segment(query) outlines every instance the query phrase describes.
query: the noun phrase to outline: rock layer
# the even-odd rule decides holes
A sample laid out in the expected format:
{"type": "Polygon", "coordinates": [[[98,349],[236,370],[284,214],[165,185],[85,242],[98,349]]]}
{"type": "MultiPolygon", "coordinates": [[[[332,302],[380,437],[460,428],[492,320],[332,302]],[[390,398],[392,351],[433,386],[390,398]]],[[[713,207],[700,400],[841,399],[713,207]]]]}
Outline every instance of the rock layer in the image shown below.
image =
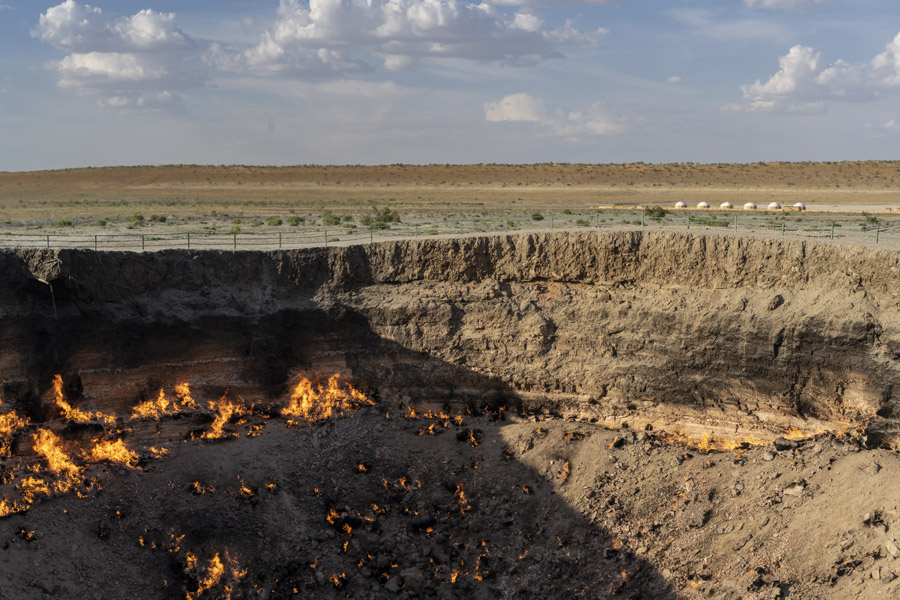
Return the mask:
{"type": "Polygon", "coordinates": [[[894,428],[900,399],[900,316],[897,283],[900,254],[835,245],[694,234],[590,231],[434,240],[411,240],[352,247],[272,252],[194,252],[124,253],[18,250],[0,252],[5,284],[0,291],[1,395],[35,420],[53,418],[48,401],[51,375],[62,372],[69,397],[82,406],[120,413],[164,387],[186,379],[210,397],[226,387],[240,393],[273,397],[283,394],[296,372],[344,372],[385,402],[522,404],[553,413],[632,427],[648,424],[733,434],[759,429],[837,429],[864,422],[882,438],[894,428]]]}

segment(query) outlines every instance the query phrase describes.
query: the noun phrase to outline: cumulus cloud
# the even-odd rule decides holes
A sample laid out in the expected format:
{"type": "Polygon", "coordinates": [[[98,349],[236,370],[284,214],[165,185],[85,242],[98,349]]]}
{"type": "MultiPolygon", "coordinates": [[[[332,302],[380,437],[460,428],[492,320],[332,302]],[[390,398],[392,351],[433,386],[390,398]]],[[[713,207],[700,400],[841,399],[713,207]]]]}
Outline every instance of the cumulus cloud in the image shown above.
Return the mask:
{"type": "Polygon", "coordinates": [[[726,108],[751,112],[823,112],[826,108],[825,102],[831,100],[854,101],[869,101],[881,98],[900,89],[900,32],[894,39],[886,45],[885,50],[867,63],[852,63],[842,60],[826,65],[820,52],[811,47],[796,45],[779,59],[779,70],[765,82],[757,80],[753,83],[741,86],[744,102],[730,105],[726,108]]]}
{"type": "Polygon", "coordinates": [[[185,58],[195,47],[193,41],[177,27],[174,13],[161,13],[148,9],[110,23],[104,16],[101,9],[71,0],[67,0],[41,14],[38,24],[31,32],[32,36],[70,54],[53,65],[59,74],[59,85],[84,93],[94,93],[104,96],[98,104],[115,108],[125,97],[135,107],[157,103],[159,98],[178,99],[169,89],[196,84],[197,80],[182,69],[185,58]]]}
{"type": "Polygon", "coordinates": [[[499,5],[522,6],[536,6],[545,7],[568,6],[591,5],[609,5],[614,4],[617,0],[496,0],[492,3],[499,5]]]}
{"type": "Polygon", "coordinates": [[[280,0],[277,20],[262,36],[259,43],[249,48],[213,44],[203,57],[208,64],[224,71],[259,74],[334,75],[361,72],[372,69],[358,54],[364,52],[377,56],[390,71],[408,68],[422,58],[455,58],[515,65],[529,65],[560,56],[560,46],[590,46],[595,44],[594,34],[579,31],[571,21],[556,29],[547,26],[541,18],[525,9],[508,16],[488,4],[474,4],[448,0],[310,0],[308,5],[297,0],[280,0]]]}
{"type": "Polygon", "coordinates": [[[776,10],[797,10],[811,7],[816,4],[821,4],[828,0],[744,0],[745,5],[752,8],[760,8],[776,10]]]}
{"type": "Polygon", "coordinates": [[[686,78],[679,76],[672,76],[666,79],[666,83],[672,85],[680,85],[685,84],[689,82],[686,78]]]}
{"type": "Polygon", "coordinates": [[[560,107],[554,108],[545,106],[543,100],[523,92],[505,96],[500,101],[484,103],[484,117],[487,122],[524,122],[539,124],[546,134],[578,141],[603,135],[609,135],[621,132],[623,128],[622,123],[606,114],[599,102],[593,104],[583,111],[566,110],[560,107]]]}

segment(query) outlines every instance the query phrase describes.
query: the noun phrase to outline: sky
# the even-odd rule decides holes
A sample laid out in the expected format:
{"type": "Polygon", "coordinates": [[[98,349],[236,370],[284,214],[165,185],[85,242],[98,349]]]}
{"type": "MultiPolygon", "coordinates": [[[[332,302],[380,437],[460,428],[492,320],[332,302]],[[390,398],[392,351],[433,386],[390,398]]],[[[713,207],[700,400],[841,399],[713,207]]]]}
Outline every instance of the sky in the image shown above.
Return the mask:
{"type": "Polygon", "coordinates": [[[889,0],[493,0],[489,4],[454,0],[205,0],[185,2],[158,0],[76,1],[0,0],[0,171],[153,164],[291,164],[729,162],[900,159],[900,2],[889,0]]]}

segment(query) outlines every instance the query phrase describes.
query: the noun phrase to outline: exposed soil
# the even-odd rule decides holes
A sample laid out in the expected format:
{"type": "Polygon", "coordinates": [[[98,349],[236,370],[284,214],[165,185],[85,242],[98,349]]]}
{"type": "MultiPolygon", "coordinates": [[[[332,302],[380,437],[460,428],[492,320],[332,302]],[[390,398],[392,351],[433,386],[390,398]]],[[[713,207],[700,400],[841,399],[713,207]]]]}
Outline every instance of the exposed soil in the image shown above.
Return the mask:
{"type": "Polygon", "coordinates": [[[900,260],[894,252],[814,243],[666,233],[586,232],[400,242],[353,247],[279,252],[169,252],[144,254],[17,250],[0,253],[6,285],[0,289],[0,427],[13,411],[30,422],[4,435],[3,498],[18,499],[27,478],[53,476],[50,455],[35,444],[40,431],[51,431],[81,471],[68,493],[47,493],[0,521],[1,598],[509,597],[538,598],[893,598],[900,589],[896,524],[899,517],[896,444],[900,307],[895,286],[900,260]],[[278,416],[300,374],[339,372],[378,403],[341,418],[288,425],[278,416]],[[137,406],[188,381],[199,407],[154,418],[132,418],[137,406]],[[91,446],[118,439],[136,454],[136,470],[86,455],[91,446]],[[59,397],[89,415],[83,424],[60,409],[59,397]],[[240,399],[241,410],[225,411],[219,397],[240,399]],[[224,439],[201,438],[224,423],[224,439]]]}

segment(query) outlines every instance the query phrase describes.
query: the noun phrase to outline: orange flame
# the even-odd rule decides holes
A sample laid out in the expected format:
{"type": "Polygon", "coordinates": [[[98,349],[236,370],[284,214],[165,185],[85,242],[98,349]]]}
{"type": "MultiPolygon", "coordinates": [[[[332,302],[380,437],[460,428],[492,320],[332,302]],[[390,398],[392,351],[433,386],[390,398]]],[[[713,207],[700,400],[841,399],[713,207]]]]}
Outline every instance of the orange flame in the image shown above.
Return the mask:
{"type": "Polygon", "coordinates": [[[185,382],[175,385],[175,394],[184,409],[197,409],[198,407],[196,403],[192,397],[189,384],[185,382]]]}
{"type": "Polygon", "coordinates": [[[121,438],[114,441],[103,441],[94,446],[90,453],[89,459],[94,462],[107,461],[125,466],[132,469],[137,469],[138,457],[137,453],[128,449],[121,438]]]}
{"type": "Polygon", "coordinates": [[[208,402],[209,409],[216,412],[216,416],[211,426],[211,430],[203,434],[203,439],[217,439],[225,437],[224,426],[230,421],[233,416],[238,415],[245,414],[246,410],[241,399],[241,404],[237,404],[228,399],[228,391],[216,402],[208,402]]]}
{"type": "MultiPolygon", "coordinates": [[[[321,384],[314,383],[310,378],[302,377],[292,392],[289,405],[282,410],[282,415],[288,417],[299,418],[309,422],[324,420],[343,415],[359,408],[359,406],[375,404],[361,392],[348,384],[343,390],[339,383],[340,374],[336,373],[328,379],[327,386],[323,388],[321,384]]],[[[291,419],[288,424],[294,424],[298,421],[291,419]]]]}
{"type": "Polygon", "coordinates": [[[34,435],[34,451],[46,460],[51,471],[59,476],[53,487],[56,492],[65,492],[71,490],[80,482],[80,478],[83,468],[75,465],[70,458],[60,446],[60,440],[53,432],[47,429],[43,429],[34,435]]]}
{"type": "Polygon", "coordinates": [[[93,413],[81,410],[72,406],[66,401],[63,389],[63,381],[61,375],[58,374],[53,377],[53,390],[56,404],[60,409],[65,419],[79,423],[89,423],[95,421],[100,421],[109,425],[114,424],[116,420],[114,416],[104,414],[99,412],[93,413]]]}
{"type": "MultiPolygon", "coordinates": [[[[28,418],[19,417],[15,411],[11,411],[6,413],[0,414],[0,457],[5,456],[10,456],[11,452],[12,436],[18,430],[27,427],[29,423],[28,418]]],[[[0,399],[0,406],[2,406],[2,399],[0,399]]]]}

